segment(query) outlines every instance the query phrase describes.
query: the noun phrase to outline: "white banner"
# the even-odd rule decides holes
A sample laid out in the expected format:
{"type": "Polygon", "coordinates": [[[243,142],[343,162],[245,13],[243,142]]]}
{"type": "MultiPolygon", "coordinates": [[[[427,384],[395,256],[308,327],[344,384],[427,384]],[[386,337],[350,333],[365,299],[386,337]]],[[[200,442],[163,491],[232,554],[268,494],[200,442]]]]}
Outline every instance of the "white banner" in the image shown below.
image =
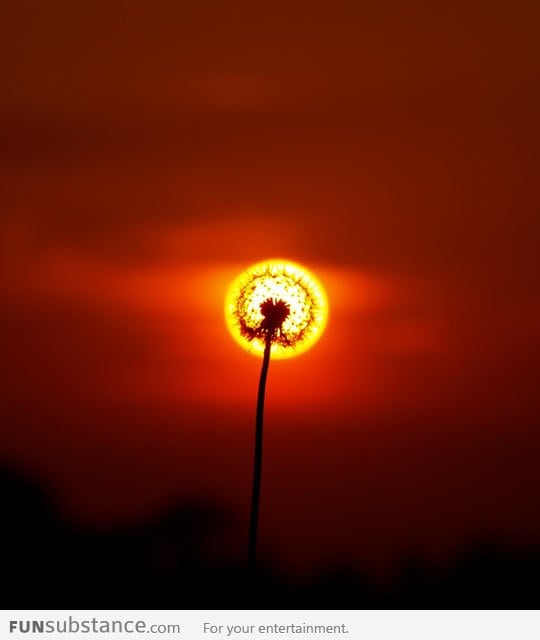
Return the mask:
{"type": "Polygon", "coordinates": [[[85,640],[97,638],[104,640],[111,639],[137,640],[141,638],[171,640],[262,640],[281,639],[325,640],[329,638],[374,640],[540,640],[540,611],[362,611],[340,610],[317,611],[307,610],[170,610],[134,611],[120,610],[73,611],[7,610],[0,612],[0,639],[39,638],[85,640]]]}

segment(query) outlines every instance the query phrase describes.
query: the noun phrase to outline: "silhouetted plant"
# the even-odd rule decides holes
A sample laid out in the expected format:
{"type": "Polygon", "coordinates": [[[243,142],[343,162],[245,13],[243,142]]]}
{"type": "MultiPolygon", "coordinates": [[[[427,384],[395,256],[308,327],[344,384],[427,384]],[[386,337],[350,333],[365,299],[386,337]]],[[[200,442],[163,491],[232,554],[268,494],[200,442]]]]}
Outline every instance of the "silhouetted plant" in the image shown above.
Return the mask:
{"type": "Polygon", "coordinates": [[[260,325],[260,330],[265,340],[265,347],[259,382],[257,401],[254,462],[252,496],[249,531],[248,552],[248,561],[250,566],[254,568],[256,561],[256,555],[262,466],[263,432],[264,406],[266,385],[272,344],[276,337],[280,334],[283,323],[290,313],[289,305],[282,300],[276,300],[269,298],[260,305],[261,311],[264,318],[260,325]]]}
{"type": "Polygon", "coordinates": [[[263,426],[266,385],[271,355],[275,353],[276,357],[287,357],[306,350],[318,339],[325,325],[327,305],[325,295],[321,285],[305,270],[293,264],[272,261],[256,265],[240,276],[230,289],[225,308],[229,326],[235,338],[241,337],[245,346],[249,345],[257,354],[262,352],[263,360],[260,374],[257,398],[253,477],[248,543],[248,564],[254,570],[256,563],[258,527],[261,486],[263,443],[263,426]]]}

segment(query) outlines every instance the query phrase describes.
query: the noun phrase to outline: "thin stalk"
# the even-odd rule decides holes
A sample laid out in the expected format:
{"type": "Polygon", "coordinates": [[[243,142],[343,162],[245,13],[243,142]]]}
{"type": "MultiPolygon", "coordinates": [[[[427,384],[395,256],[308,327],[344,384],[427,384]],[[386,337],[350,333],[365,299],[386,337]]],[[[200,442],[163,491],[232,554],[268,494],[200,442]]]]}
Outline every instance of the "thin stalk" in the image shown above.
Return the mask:
{"type": "Polygon", "coordinates": [[[252,493],[251,508],[249,528],[248,549],[248,565],[251,570],[255,570],[256,566],[257,539],[261,485],[262,465],[263,443],[263,423],[266,382],[268,373],[273,333],[269,331],[266,336],[265,347],[259,382],[257,402],[254,459],[252,493]]]}

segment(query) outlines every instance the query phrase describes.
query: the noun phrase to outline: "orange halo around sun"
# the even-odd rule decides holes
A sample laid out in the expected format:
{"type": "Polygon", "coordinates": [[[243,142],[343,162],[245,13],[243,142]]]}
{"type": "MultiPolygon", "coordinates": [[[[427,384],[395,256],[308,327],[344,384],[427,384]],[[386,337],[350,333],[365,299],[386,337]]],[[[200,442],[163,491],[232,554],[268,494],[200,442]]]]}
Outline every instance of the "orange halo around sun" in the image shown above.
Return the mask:
{"type": "Polygon", "coordinates": [[[282,325],[279,333],[272,342],[271,352],[272,358],[283,359],[298,355],[308,350],[318,341],[326,326],[328,315],[328,304],[326,294],[320,281],[304,267],[292,262],[281,260],[268,260],[251,266],[234,280],[227,293],[225,303],[225,316],[228,329],[236,342],[251,354],[263,357],[265,340],[258,330],[264,320],[260,305],[267,300],[282,301],[289,307],[289,313],[282,325]]]}

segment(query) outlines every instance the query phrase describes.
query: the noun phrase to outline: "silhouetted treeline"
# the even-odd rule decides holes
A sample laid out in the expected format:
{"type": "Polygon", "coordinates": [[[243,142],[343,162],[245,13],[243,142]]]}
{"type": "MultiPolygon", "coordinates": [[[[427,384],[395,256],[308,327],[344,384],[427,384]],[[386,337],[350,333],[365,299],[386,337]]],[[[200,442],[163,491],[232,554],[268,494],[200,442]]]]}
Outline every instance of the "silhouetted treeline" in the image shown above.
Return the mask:
{"type": "Polygon", "coordinates": [[[205,543],[209,535],[219,540],[219,531],[227,521],[226,513],[210,505],[181,505],[154,521],[129,529],[106,534],[82,532],[64,520],[38,486],[12,472],[0,472],[0,497],[2,508],[0,551],[2,583],[2,608],[120,609],[153,608],[257,608],[354,609],[377,608],[538,608],[540,604],[540,548],[511,550],[492,546],[477,546],[461,556],[448,570],[439,571],[414,559],[405,562],[396,578],[382,587],[353,571],[338,569],[321,574],[310,582],[288,582],[270,569],[261,569],[257,576],[249,575],[245,568],[236,563],[213,559],[205,543]]]}

